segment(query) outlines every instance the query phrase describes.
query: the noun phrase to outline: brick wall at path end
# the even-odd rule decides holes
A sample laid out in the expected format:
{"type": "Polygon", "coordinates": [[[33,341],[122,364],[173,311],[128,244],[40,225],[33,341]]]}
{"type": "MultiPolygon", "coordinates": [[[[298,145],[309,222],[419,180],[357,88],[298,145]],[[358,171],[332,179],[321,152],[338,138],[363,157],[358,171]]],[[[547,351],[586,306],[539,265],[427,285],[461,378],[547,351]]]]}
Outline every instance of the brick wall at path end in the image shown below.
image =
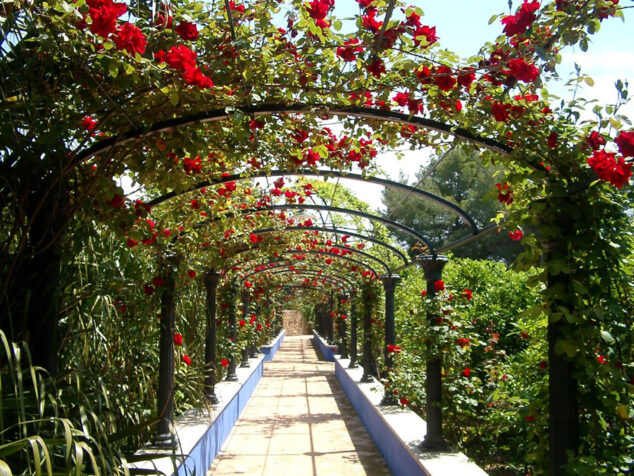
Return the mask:
{"type": "Polygon", "coordinates": [[[282,313],[283,326],[286,330],[288,336],[307,335],[312,333],[312,332],[305,316],[300,311],[294,310],[284,310],[282,313]]]}

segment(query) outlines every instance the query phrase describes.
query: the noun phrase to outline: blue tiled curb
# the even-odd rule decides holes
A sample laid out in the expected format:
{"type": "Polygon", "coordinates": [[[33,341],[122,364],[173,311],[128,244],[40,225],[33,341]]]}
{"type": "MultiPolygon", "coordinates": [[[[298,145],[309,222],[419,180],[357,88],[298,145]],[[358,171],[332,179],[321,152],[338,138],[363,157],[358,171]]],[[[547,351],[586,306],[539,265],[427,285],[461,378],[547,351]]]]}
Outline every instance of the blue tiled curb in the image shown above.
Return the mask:
{"type": "Polygon", "coordinates": [[[283,330],[270,346],[264,346],[262,350],[265,355],[251,374],[231,400],[227,404],[195,445],[174,474],[180,476],[205,475],[246,405],[262,376],[263,372],[263,362],[272,360],[279,349],[285,336],[285,330],[283,330]]]}
{"type": "Polygon", "coordinates": [[[379,412],[363,393],[357,384],[344,369],[337,359],[335,365],[335,375],[376,446],[383,456],[388,466],[395,476],[405,476],[428,475],[420,465],[417,457],[413,455],[405,443],[395,434],[379,412]]]}
{"type": "Polygon", "coordinates": [[[265,356],[263,361],[271,361],[279,349],[285,337],[286,331],[284,328],[278,336],[271,344],[262,346],[261,351],[265,356]]]}
{"type": "Polygon", "coordinates": [[[317,332],[313,330],[313,339],[319,349],[324,357],[328,361],[335,361],[334,355],[336,351],[336,346],[330,345],[325,341],[321,338],[317,332]]]}

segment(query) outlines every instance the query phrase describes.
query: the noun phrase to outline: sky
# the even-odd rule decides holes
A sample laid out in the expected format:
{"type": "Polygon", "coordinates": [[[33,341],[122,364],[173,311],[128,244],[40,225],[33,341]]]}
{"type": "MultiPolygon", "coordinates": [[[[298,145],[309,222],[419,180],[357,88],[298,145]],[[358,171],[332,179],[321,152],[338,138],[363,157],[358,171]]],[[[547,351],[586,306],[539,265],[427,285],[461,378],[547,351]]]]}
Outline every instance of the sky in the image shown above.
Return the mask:
{"type": "MultiPolygon", "coordinates": [[[[595,83],[593,87],[586,86],[578,95],[587,99],[597,99],[599,104],[614,103],[616,98],[615,80],[620,79],[634,85],[634,30],[631,10],[625,10],[625,22],[616,18],[604,20],[600,30],[591,37],[590,47],[585,53],[576,48],[568,48],[562,51],[562,63],[558,70],[560,76],[566,80],[573,71],[575,62],[580,66],[583,73],[592,77],[595,83]]],[[[425,14],[421,23],[435,26],[441,47],[448,49],[464,57],[474,55],[485,42],[494,40],[503,31],[499,19],[489,26],[488,22],[493,14],[509,14],[508,0],[412,0],[411,5],[421,8],[425,14]]],[[[399,161],[395,159],[393,154],[383,154],[379,159],[379,164],[390,178],[398,179],[400,171],[413,182],[416,171],[429,160],[429,151],[415,151],[406,153],[405,157],[399,161]]],[[[346,181],[344,185],[376,209],[381,208],[381,188],[373,185],[346,181]]],[[[335,14],[350,15],[358,10],[355,0],[338,0],[335,14]]],[[[558,83],[550,83],[546,86],[550,93],[566,99],[572,96],[563,85],[564,81],[558,83]]],[[[634,121],[634,104],[630,103],[621,111],[634,121]]],[[[621,5],[634,7],[634,0],[621,0],[621,5]]],[[[513,13],[521,1],[522,0],[513,0],[513,13]]]]}

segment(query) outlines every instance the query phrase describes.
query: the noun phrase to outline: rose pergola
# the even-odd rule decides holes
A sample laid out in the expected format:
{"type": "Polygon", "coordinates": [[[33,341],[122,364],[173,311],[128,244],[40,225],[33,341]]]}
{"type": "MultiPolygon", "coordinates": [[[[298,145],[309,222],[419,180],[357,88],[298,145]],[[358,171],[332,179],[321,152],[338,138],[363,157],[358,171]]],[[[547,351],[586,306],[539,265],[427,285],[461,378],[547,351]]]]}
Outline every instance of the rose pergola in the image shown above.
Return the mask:
{"type": "MultiPolygon", "coordinates": [[[[584,50],[602,22],[624,14],[618,0],[523,1],[508,15],[499,15],[500,36],[484,45],[476,57],[465,59],[441,48],[433,25],[428,24],[420,9],[396,1],[358,0],[358,14],[350,21],[333,17],[334,1],[181,2],[124,4],[106,0],[55,1],[46,3],[4,2],[1,11],[3,18],[0,196],[2,215],[2,328],[12,340],[28,340],[34,363],[55,372],[61,296],[60,265],[72,250],[70,244],[80,222],[111,228],[134,254],[155,260],[160,274],[140,290],[148,297],[160,290],[164,330],[161,345],[172,360],[175,284],[180,272],[205,272],[210,306],[215,314],[216,292],[243,293],[245,330],[250,300],[273,303],[284,293],[304,292],[319,308],[320,330],[333,337],[332,321],[327,319],[328,302],[337,293],[372,296],[381,280],[386,294],[386,345],[395,345],[387,320],[397,272],[417,262],[425,269],[430,299],[442,274],[442,252],[502,227],[525,246],[518,268],[541,267],[543,309],[548,315],[550,418],[549,472],[562,475],[565,466],[591,454],[578,441],[592,415],[614,412],[631,391],[626,381],[592,382],[603,355],[613,352],[631,360],[631,334],[626,329],[633,296],[625,262],[631,254],[631,185],[634,133],[613,106],[599,111],[598,121],[580,120],[576,102],[555,108],[541,88],[555,74],[561,50],[577,44],[584,50]],[[465,223],[465,238],[454,244],[431,244],[423,233],[367,211],[360,202],[333,203],[333,190],[310,176],[364,179],[389,187],[408,187],[376,176],[376,155],[403,145],[420,148],[479,150],[484,160],[503,164],[505,173],[496,190],[504,209],[495,226],[475,223],[466,209],[411,186],[409,192],[442,206],[465,223]],[[406,255],[390,241],[389,229],[396,227],[415,236],[420,246],[406,255]],[[117,179],[125,174],[140,188],[136,196],[121,187],[117,179]]],[[[431,402],[427,410],[432,436],[442,439],[439,410],[431,402]]],[[[441,356],[430,356],[427,376],[441,375],[441,356]]],[[[256,342],[255,328],[272,323],[253,320],[243,342],[256,342]]],[[[161,375],[173,374],[173,363],[161,362],[161,375]]],[[[169,431],[169,422],[164,417],[159,433],[169,431]]],[[[218,356],[209,353],[207,363],[214,365],[218,356]]],[[[207,376],[213,392],[213,369],[207,376]]],[[[628,92],[619,84],[622,101],[628,92]]]]}

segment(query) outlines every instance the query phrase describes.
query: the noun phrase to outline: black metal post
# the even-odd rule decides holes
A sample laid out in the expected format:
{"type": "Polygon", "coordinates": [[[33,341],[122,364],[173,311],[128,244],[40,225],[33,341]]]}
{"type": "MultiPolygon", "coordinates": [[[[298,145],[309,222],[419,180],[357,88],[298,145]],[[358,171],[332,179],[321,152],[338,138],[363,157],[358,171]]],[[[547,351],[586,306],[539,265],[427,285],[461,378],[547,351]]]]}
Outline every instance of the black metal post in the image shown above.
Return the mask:
{"type": "Polygon", "coordinates": [[[207,318],[205,354],[206,376],[206,393],[210,402],[214,404],[219,403],[217,396],[215,394],[216,374],[215,369],[216,365],[217,349],[216,326],[216,293],[221,274],[215,271],[210,271],[206,273],[204,281],[207,293],[207,318]]]}
{"type": "Polygon", "coordinates": [[[161,266],[165,281],[161,302],[161,326],[159,350],[159,375],[157,408],[160,419],[155,440],[156,446],[171,448],[175,445],[174,436],[172,432],[174,407],[174,334],[175,312],[175,293],[176,281],[174,268],[178,266],[179,260],[177,256],[173,255],[165,258],[161,266]]]}
{"type": "MultiPolygon", "coordinates": [[[[549,442],[550,462],[549,475],[557,476],[566,474],[563,467],[568,461],[568,454],[577,454],[579,445],[578,394],[578,383],[574,375],[574,363],[563,354],[559,355],[555,351],[555,343],[566,336],[565,331],[569,324],[563,317],[556,322],[549,318],[547,335],[548,341],[549,402],[549,442]]],[[[548,275],[548,288],[558,285],[563,289],[570,288],[569,295],[575,296],[568,276],[561,274],[554,276],[548,275]]],[[[560,305],[572,308],[573,305],[563,302],[553,302],[550,307],[556,308],[560,305]]]]}
{"type": "MultiPolygon", "coordinates": [[[[234,346],[237,345],[237,338],[236,315],[236,305],[235,307],[236,295],[235,290],[233,290],[231,298],[230,305],[229,315],[230,321],[231,339],[234,346]]],[[[226,381],[236,381],[238,380],[236,372],[237,359],[236,358],[235,353],[232,352],[227,371],[226,381]]]]}
{"type": "Polygon", "coordinates": [[[362,360],[363,370],[363,374],[360,381],[363,382],[370,382],[373,380],[372,373],[372,358],[371,335],[371,315],[372,311],[371,300],[369,294],[371,292],[369,286],[366,285],[363,290],[362,300],[363,318],[363,355],[362,360]]]}
{"type": "Polygon", "coordinates": [[[351,301],[350,309],[351,329],[350,358],[350,362],[348,368],[358,368],[357,357],[358,346],[357,337],[357,324],[356,305],[354,301],[351,301]]]}
{"type": "MultiPolygon", "coordinates": [[[[242,299],[243,307],[242,318],[245,322],[247,320],[249,305],[250,296],[248,291],[246,289],[242,294],[242,299]]],[[[245,346],[242,350],[242,360],[240,366],[242,368],[250,368],[249,357],[249,348],[248,341],[245,346]]]]}
{"type": "Polygon", "coordinates": [[[328,305],[328,308],[326,312],[327,324],[327,340],[330,345],[334,344],[334,317],[333,315],[335,307],[334,306],[334,300],[332,294],[331,294],[328,305]]]}
{"type": "MultiPolygon", "coordinates": [[[[394,346],[396,343],[395,326],[394,305],[394,296],[397,282],[401,277],[395,274],[379,276],[385,291],[385,327],[384,350],[384,359],[386,371],[386,376],[388,379],[393,366],[393,355],[388,350],[388,346],[394,346]]],[[[386,390],[382,402],[383,405],[393,405],[397,403],[394,395],[391,391],[386,390]]]]}
{"type": "MultiPolygon", "coordinates": [[[[348,359],[349,357],[348,353],[347,340],[347,315],[345,320],[340,315],[339,320],[339,336],[341,344],[340,353],[341,359],[348,359]]],[[[349,295],[341,295],[341,301],[346,301],[349,299],[349,295]]]]}
{"type": "MultiPolygon", "coordinates": [[[[440,356],[435,356],[426,362],[426,396],[427,434],[418,448],[429,451],[439,451],[446,450],[448,446],[442,434],[442,412],[441,408],[442,386],[442,361],[440,356]]],[[[427,292],[428,298],[432,298],[436,293],[435,286],[435,282],[442,279],[442,271],[449,258],[445,256],[418,256],[416,261],[423,269],[427,287],[427,292]]],[[[427,316],[431,326],[436,324],[436,320],[437,316],[427,316]]]]}

